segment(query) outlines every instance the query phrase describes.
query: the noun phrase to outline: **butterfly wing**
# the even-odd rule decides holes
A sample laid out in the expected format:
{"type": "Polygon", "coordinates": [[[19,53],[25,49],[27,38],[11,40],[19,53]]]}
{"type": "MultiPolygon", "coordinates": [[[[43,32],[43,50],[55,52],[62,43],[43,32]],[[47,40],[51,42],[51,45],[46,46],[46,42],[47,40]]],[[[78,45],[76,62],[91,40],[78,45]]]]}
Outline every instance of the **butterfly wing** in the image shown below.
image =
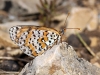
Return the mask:
{"type": "Polygon", "coordinates": [[[50,48],[55,44],[60,42],[61,37],[58,31],[56,31],[56,30],[44,27],[40,27],[28,26],[13,26],[15,27],[11,27],[9,31],[12,42],[13,41],[17,44],[24,53],[28,55],[34,57],[35,56],[42,55],[40,54],[44,53],[44,51],[48,49],[49,48],[50,48]]]}

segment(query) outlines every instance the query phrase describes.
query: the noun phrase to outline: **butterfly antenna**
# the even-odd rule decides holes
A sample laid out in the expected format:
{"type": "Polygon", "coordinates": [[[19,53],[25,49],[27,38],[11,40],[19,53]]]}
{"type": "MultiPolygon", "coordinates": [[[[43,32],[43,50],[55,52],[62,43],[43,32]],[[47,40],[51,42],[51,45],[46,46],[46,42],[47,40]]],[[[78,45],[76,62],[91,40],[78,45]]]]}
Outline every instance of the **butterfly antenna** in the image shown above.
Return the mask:
{"type": "MultiPolygon", "coordinates": [[[[67,29],[76,29],[80,30],[80,28],[65,28],[61,30],[61,32],[63,35],[66,30],[67,29]]],[[[66,26],[67,21],[68,17],[70,14],[69,12],[68,14],[65,21],[64,26],[66,26]]]]}
{"type": "Polygon", "coordinates": [[[70,14],[69,12],[68,14],[65,21],[64,26],[66,26],[67,21],[68,17],[70,14]]]}

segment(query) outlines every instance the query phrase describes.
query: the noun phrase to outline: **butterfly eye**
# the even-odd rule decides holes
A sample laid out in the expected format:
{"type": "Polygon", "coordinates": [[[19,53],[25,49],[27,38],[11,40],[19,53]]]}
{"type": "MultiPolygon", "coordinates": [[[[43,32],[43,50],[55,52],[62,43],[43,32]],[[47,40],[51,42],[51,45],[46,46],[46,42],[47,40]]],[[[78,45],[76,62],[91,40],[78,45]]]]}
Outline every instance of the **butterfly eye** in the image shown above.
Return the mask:
{"type": "Polygon", "coordinates": [[[64,29],[61,29],[60,32],[62,36],[64,33],[64,29]]]}

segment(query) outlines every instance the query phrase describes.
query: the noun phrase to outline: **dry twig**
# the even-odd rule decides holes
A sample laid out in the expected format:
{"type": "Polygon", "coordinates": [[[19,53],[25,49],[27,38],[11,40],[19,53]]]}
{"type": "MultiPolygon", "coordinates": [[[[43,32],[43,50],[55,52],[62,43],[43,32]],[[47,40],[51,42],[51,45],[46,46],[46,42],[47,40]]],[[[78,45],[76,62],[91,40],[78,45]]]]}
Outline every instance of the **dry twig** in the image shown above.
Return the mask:
{"type": "Polygon", "coordinates": [[[27,60],[18,58],[10,57],[0,57],[0,59],[4,59],[11,60],[21,60],[19,61],[30,62],[27,60]]]}

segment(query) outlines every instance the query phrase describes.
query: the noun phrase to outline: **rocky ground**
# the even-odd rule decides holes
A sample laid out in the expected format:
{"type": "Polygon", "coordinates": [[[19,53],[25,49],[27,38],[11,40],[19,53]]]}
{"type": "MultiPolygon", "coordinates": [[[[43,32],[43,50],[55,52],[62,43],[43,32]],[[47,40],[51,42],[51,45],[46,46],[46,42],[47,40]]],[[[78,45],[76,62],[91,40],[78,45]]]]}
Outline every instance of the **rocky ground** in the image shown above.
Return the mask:
{"type": "Polygon", "coordinates": [[[100,2],[99,0],[56,0],[58,1],[47,0],[44,2],[41,0],[7,0],[1,0],[0,3],[0,71],[1,69],[0,73],[5,73],[5,71],[13,74],[16,75],[22,70],[26,63],[30,62],[33,58],[26,55],[21,51],[17,45],[12,42],[9,35],[9,31],[10,27],[18,25],[28,25],[43,26],[53,28],[59,31],[63,28],[80,28],[80,30],[74,29],[67,29],[62,37],[62,40],[72,46],[76,52],[78,56],[78,57],[83,58],[93,64],[100,68],[100,2]],[[79,34],[84,41],[84,42],[81,41],[79,35],[78,37],[77,33],[79,34]],[[66,24],[65,23],[66,17],[68,16],[66,24]],[[69,17],[68,15],[69,12],[69,17]],[[83,44],[85,43],[86,45],[83,44]],[[98,56],[99,58],[97,58],[98,56]]]}

